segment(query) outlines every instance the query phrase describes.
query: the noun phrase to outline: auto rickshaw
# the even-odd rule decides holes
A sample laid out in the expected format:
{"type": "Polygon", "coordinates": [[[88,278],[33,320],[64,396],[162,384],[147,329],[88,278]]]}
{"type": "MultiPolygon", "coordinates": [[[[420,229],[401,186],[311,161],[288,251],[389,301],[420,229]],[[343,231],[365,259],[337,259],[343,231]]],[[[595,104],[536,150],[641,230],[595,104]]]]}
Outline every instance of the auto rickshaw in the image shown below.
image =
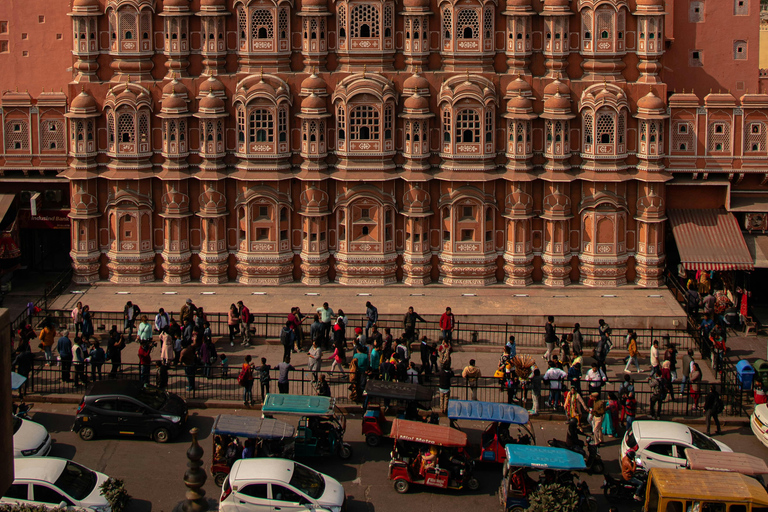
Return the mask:
{"type": "Polygon", "coordinates": [[[366,438],[366,443],[372,447],[378,446],[383,438],[389,435],[391,427],[391,423],[385,415],[385,411],[376,399],[382,399],[386,408],[393,399],[402,410],[397,412],[397,417],[415,421],[422,421],[418,409],[431,410],[431,403],[433,395],[432,390],[422,385],[410,383],[375,380],[369,380],[366,385],[363,404],[364,412],[362,424],[362,433],[366,438]]]}
{"type": "Polygon", "coordinates": [[[650,512],[654,511],[665,512],[717,512],[721,511],[736,512],[764,512],[768,507],[768,492],[754,479],[742,474],[714,471],[681,470],[676,468],[650,468],[643,510],[650,512]]]}
{"type": "Polygon", "coordinates": [[[228,445],[235,439],[242,439],[241,446],[248,440],[253,443],[253,457],[283,457],[290,458],[293,453],[293,437],[295,433],[295,429],[292,425],[275,419],[229,415],[219,415],[215,420],[212,428],[213,454],[211,466],[211,473],[217,486],[221,486],[229,473],[231,464],[235,460],[228,460],[225,454],[228,445]]]}
{"type": "Polygon", "coordinates": [[[389,477],[398,493],[407,493],[413,483],[445,489],[461,489],[465,487],[476,491],[479,487],[479,481],[473,476],[474,462],[466,452],[467,440],[466,434],[458,430],[444,426],[394,418],[390,435],[395,441],[389,468],[389,477]]]}
{"type": "Polygon", "coordinates": [[[482,434],[479,461],[503,463],[506,458],[505,447],[509,444],[535,445],[536,440],[534,430],[530,422],[528,412],[522,407],[510,404],[462,400],[449,400],[447,415],[451,422],[451,426],[458,429],[456,420],[465,420],[490,422],[482,434]],[[510,425],[517,425],[517,436],[513,437],[510,432],[510,425]]]}
{"type": "Polygon", "coordinates": [[[335,405],[335,400],[329,397],[281,394],[267,394],[262,407],[262,416],[267,417],[277,414],[299,416],[300,418],[294,439],[294,453],[297,458],[320,456],[336,455],[345,460],[351,457],[352,451],[351,446],[343,441],[344,434],[346,429],[346,416],[335,405]]]}
{"type": "Polygon", "coordinates": [[[745,453],[731,452],[724,452],[705,450],[700,450],[687,448],[685,451],[687,461],[686,465],[687,469],[706,471],[732,472],[749,476],[755,479],[766,487],[765,475],[768,475],[768,465],[763,459],[745,453]]]}
{"type": "Polygon", "coordinates": [[[583,457],[576,453],[566,449],[549,447],[509,444],[505,447],[506,455],[506,461],[503,467],[503,477],[499,490],[500,502],[505,512],[522,512],[529,507],[529,496],[541,485],[556,483],[574,488],[579,498],[579,510],[586,512],[593,512],[597,510],[597,501],[590,493],[586,482],[575,482],[576,476],[574,471],[584,471],[586,467],[583,457]],[[539,472],[539,477],[536,481],[529,474],[530,470],[539,472]]]}

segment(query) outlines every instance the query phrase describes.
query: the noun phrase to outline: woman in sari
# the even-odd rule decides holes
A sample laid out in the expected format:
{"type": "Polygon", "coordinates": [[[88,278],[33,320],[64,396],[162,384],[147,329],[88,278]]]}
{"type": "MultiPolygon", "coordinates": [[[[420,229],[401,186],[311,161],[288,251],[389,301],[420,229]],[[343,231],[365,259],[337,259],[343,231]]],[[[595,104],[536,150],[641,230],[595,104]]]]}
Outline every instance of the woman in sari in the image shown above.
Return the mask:
{"type": "Polygon", "coordinates": [[[602,427],[603,433],[612,437],[617,437],[617,427],[619,424],[619,409],[618,398],[615,392],[609,392],[608,395],[609,398],[606,404],[606,412],[602,427]]]}
{"type": "Polygon", "coordinates": [[[580,425],[581,424],[584,411],[586,411],[587,407],[575,386],[572,386],[566,395],[564,406],[566,417],[568,420],[572,418],[576,419],[580,425]]]}

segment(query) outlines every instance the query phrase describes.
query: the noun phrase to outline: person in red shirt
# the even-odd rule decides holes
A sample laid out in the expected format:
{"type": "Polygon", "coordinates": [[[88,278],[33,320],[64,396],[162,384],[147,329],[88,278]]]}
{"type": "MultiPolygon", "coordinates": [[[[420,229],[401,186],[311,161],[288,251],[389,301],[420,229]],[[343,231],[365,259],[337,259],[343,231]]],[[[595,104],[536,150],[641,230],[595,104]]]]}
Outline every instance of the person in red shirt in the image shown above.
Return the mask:
{"type": "Polygon", "coordinates": [[[758,379],[754,383],[754,395],[755,405],[763,404],[768,403],[768,397],[765,391],[762,386],[762,384],[758,379]]]}
{"type": "Polygon", "coordinates": [[[154,346],[151,342],[143,342],[138,350],[140,382],[144,385],[148,385],[149,383],[150,368],[152,363],[151,353],[154,346]]]}
{"type": "Polygon", "coordinates": [[[452,333],[455,327],[455,319],[450,307],[447,307],[445,312],[441,316],[439,324],[442,332],[443,340],[447,340],[449,343],[452,341],[452,333]]]}

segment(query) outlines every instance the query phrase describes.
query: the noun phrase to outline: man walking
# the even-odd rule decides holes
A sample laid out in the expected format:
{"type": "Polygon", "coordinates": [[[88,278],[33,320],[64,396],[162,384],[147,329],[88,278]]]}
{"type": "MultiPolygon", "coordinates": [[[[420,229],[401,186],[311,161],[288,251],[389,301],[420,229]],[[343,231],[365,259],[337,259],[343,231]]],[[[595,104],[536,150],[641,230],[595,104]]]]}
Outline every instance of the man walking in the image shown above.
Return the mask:
{"type": "Polygon", "coordinates": [[[715,385],[711,385],[709,392],[706,398],[705,405],[706,434],[710,436],[710,422],[713,418],[716,426],[716,431],[715,435],[721,435],[722,433],[718,415],[724,411],[724,404],[718,391],[717,390],[715,385]]]}
{"type": "Polygon", "coordinates": [[[160,308],[154,322],[155,326],[155,330],[158,334],[165,331],[169,328],[170,324],[170,320],[169,315],[165,312],[163,308],[160,308]]]}
{"type": "Polygon", "coordinates": [[[681,392],[681,396],[684,396],[687,392],[690,382],[690,375],[693,368],[694,358],[694,352],[693,348],[689,348],[685,354],[682,359],[682,375],[681,392]]]}
{"type": "Polygon", "coordinates": [[[259,373],[261,396],[262,404],[264,401],[266,396],[269,392],[271,378],[270,374],[271,366],[267,364],[267,360],[264,356],[261,359],[261,365],[258,369],[259,373]]]}
{"type": "Polygon", "coordinates": [[[283,358],[289,358],[293,348],[294,342],[294,332],[291,327],[290,322],[286,322],[286,325],[282,329],[280,336],[280,340],[282,345],[284,349],[284,353],[283,358]]]}
{"type": "Polygon", "coordinates": [[[650,348],[650,353],[651,377],[655,377],[660,375],[660,368],[659,355],[658,340],[653,340],[651,350],[650,348]]]}
{"type": "Polygon", "coordinates": [[[75,338],[75,342],[72,347],[72,355],[74,370],[74,383],[75,387],[86,386],[88,385],[88,381],[86,373],[86,358],[84,350],[81,344],[82,342],[80,338],[75,338]]]}
{"type": "Polygon", "coordinates": [[[442,333],[443,340],[447,340],[449,343],[452,342],[452,333],[454,329],[455,325],[455,320],[454,316],[450,307],[447,307],[445,313],[443,313],[441,317],[439,322],[442,333]]]}
{"type": "Polygon", "coordinates": [[[624,373],[631,373],[630,369],[629,371],[630,364],[634,363],[638,373],[642,373],[638,363],[638,353],[636,336],[633,332],[629,337],[627,348],[629,355],[625,366],[624,373]]]}
{"type": "Polygon", "coordinates": [[[481,376],[481,370],[475,366],[475,360],[471,359],[468,365],[464,368],[462,372],[462,376],[466,381],[469,389],[471,393],[471,400],[478,401],[477,394],[478,381],[481,376]]]}
{"type": "Polygon", "coordinates": [[[547,404],[550,407],[555,408],[559,407],[563,382],[568,375],[561,369],[557,367],[554,361],[548,361],[548,369],[543,376],[543,380],[548,381],[550,386],[550,393],[549,400],[547,404]]]}
{"type": "Polygon", "coordinates": [[[180,315],[179,317],[181,322],[184,323],[188,320],[192,320],[195,312],[197,308],[189,297],[185,302],[180,311],[180,315]]]}
{"type": "Polygon", "coordinates": [[[440,407],[442,413],[447,413],[449,398],[450,400],[451,386],[451,381],[454,376],[453,372],[449,366],[444,366],[439,373],[439,383],[440,407]]]}
{"type": "Polygon", "coordinates": [[[60,337],[57,342],[57,350],[61,363],[61,378],[62,382],[71,382],[71,368],[73,359],[72,344],[71,340],[68,337],[68,330],[63,330],[60,337]]]}
{"type": "Polygon", "coordinates": [[[555,319],[551,315],[547,317],[547,321],[545,325],[545,340],[546,351],[543,358],[547,361],[549,361],[556,343],[558,341],[556,333],[556,327],[554,323],[555,319]]]}
{"type": "Polygon", "coordinates": [[[367,320],[365,330],[366,339],[369,334],[369,329],[373,326],[378,323],[378,311],[376,307],[372,305],[370,301],[366,301],[366,316],[367,320]]]}
{"type": "Polygon", "coordinates": [[[243,338],[242,345],[246,347],[250,346],[250,325],[252,321],[252,316],[249,310],[243,303],[243,301],[238,301],[237,305],[239,309],[239,314],[240,328],[243,338]]]}
{"type": "Polygon", "coordinates": [[[405,330],[405,341],[410,342],[414,341],[415,332],[416,326],[416,321],[426,322],[419,314],[415,312],[412,306],[407,309],[408,310],[404,316],[403,322],[403,326],[405,330]]]}
{"type": "Polygon", "coordinates": [[[128,335],[127,342],[130,343],[134,327],[135,329],[135,322],[139,315],[141,311],[138,305],[134,305],[131,301],[128,301],[124,308],[124,333],[128,330],[128,335]]]}
{"type": "Polygon", "coordinates": [[[321,346],[326,347],[330,336],[331,325],[332,319],[336,316],[333,311],[329,306],[328,302],[324,302],[322,306],[316,310],[319,316],[320,321],[322,325],[322,340],[320,344],[321,346]]]}
{"type": "Polygon", "coordinates": [[[290,363],[290,353],[285,356],[284,360],[280,363],[277,366],[279,372],[278,381],[278,389],[281,394],[289,394],[289,379],[288,377],[289,371],[295,369],[290,363]]]}

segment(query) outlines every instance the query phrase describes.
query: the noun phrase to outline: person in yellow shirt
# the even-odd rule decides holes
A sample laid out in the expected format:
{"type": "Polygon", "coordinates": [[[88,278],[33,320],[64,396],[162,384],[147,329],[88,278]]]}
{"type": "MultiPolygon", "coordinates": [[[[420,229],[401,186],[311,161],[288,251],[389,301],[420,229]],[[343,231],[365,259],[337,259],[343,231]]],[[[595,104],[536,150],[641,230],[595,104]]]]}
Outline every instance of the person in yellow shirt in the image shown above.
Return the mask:
{"type": "Polygon", "coordinates": [[[626,373],[631,373],[630,369],[630,364],[634,363],[638,373],[642,371],[639,366],[638,361],[639,354],[637,346],[637,341],[635,333],[631,333],[629,337],[628,350],[629,356],[626,363],[624,371],[626,373]]]}
{"type": "Polygon", "coordinates": [[[40,333],[39,338],[41,341],[41,347],[45,354],[46,366],[50,365],[52,361],[52,349],[54,342],[56,334],[56,329],[51,325],[46,325],[40,333]]]}

